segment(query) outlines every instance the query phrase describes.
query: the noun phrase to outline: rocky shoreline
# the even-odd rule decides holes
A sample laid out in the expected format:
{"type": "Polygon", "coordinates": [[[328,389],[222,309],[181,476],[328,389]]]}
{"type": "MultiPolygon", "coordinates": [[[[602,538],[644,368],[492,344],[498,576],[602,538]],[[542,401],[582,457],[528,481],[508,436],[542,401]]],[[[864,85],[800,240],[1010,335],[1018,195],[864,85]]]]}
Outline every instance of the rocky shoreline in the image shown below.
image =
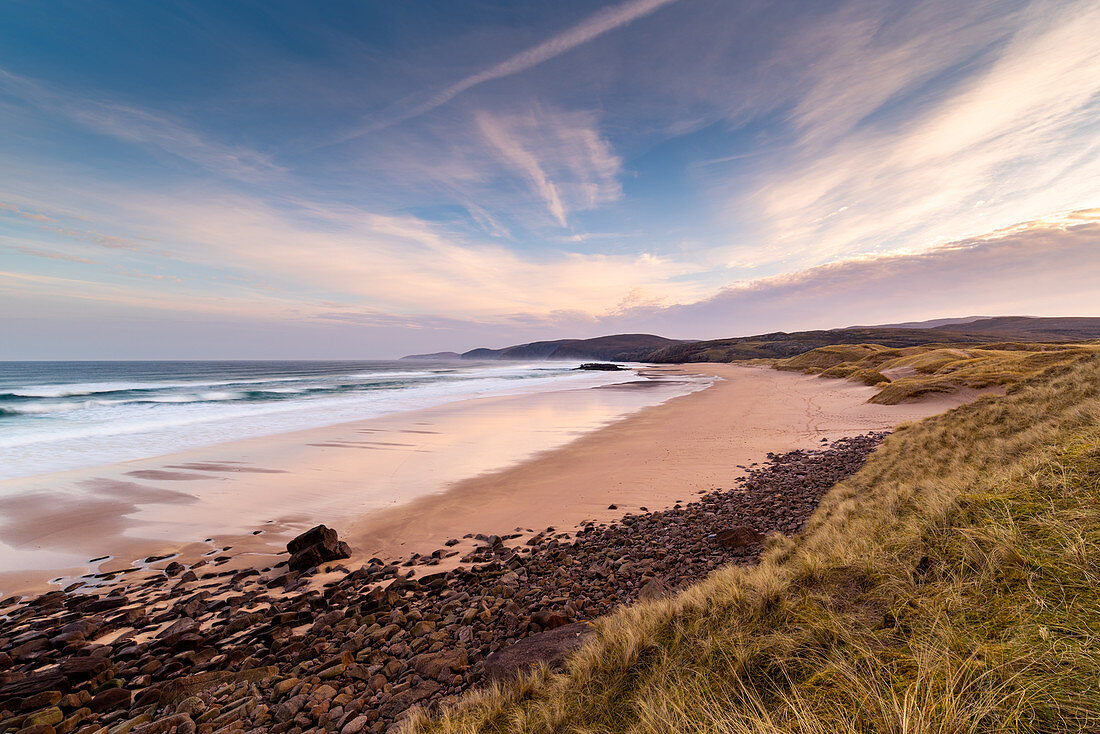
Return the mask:
{"type": "MultiPolygon", "coordinates": [[[[586,621],[637,599],[656,598],[700,579],[722,564],[755,562],[767,533],[797,533],[827,489],[857,471],[886,434],[873,433],[837,441],[819,450],[770,455],[731,488],[708,493],[664,511],[628,514],[612,525],[589,523],[570,533],[551,528],[483,538],[451,571],[436,569],[444,560],[454,562],[456,538],[432,554],[388,562],[376,558],[357,570],[321,563],[337,577],[322,584],[311,582],[317,569],[290,570],[285,561],[270,569],[219,570],[223,557],[189,567],[173,562],[148,579],[90,593],[55,591],[33,598],[0,600],[0,734],[104,734],[237,731],[299,732],[320,729],[347,734],[386,732],[412,707],[437,705],[490,678],[503,678],[535,661],[555,662],[587,634],[586,621]]],[[[331,546],[337,539],[317,530],[331,546]]]]}

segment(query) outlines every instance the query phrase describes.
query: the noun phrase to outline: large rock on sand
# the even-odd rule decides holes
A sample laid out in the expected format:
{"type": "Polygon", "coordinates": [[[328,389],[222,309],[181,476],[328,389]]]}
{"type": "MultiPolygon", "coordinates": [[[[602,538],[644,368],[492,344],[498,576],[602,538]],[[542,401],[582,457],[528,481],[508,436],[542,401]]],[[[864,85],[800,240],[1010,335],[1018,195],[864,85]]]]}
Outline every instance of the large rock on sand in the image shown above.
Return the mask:
{"type": "Polygon", "coordinates": [[[296,537],[288,543],[287,549],[291,556],[289,560],[289,567],[293,570],[300,571],[315,567],[324,562],[350,558],[350,549],[347,543],[338,540],[338,536],[336,531],[324,525],[319,525],[296,537]]]}
{"type": "Polygon", "coordinates": [[[487,656],[484,662],[485,673],[492,680],[504,680],[522,672],[530,667],[539,663],[545,663],[553,668],[560,666],[568,655],[580,647],[584,640],[593,632],[593,628],[586,622],[575,622],[524,638],[487,656]]]}

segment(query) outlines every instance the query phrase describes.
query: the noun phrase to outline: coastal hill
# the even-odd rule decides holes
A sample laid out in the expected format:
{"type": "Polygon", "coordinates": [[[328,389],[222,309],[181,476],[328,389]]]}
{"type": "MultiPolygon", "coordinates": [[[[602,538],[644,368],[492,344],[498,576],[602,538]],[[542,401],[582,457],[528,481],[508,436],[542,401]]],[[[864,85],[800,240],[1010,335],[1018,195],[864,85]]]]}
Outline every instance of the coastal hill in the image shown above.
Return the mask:
{"type": "Polygon", "coordinates": [[[1005,316],[973,321],[957,327],[938,327],[934,330],[945,330],[952,329],[972,336],[983,335],[993,336],[999,339],[1027,341],[1070,341],[1087,340],[1100,338],[1100,318],[1090,317],[1068,317],[1044,318],[1013,316],[1005,316]]]}
{"type": "Polygon", "coordinates": [[[789,358],[824,346],[870,343],[893,348],[921,346],[930,344],[991,343],[1005,341],[1060,342],[1100,339],[1100,318],[1088,317],[1039,318],[1018,316],[990,317],[977,316],[908,323],[793,332],[780,332],[711,340],[679,340],[646,334],[624,334],[585,339],[568,339],[535,342],[498,349],[478,348],[464,353],[444,352],[406,356],[402,359],[553,360],[591,359],[661,363],[716,362],[763,358],[789,358]]]}
{"type": "Polygon", "coordinates": [[[586,339],[565,339],[527,343],[498,349],[478,348],[459,354],[452,352],[443,352],[432,354],[410,355],[401,359],[531,360],[555,360],[592,359],[628,361],[642,361],[648,355],[656,350],[675,345],[691,343],[648,334],[620,334],[586,339]]]}
{"type": "Polygon", "coordinates": [[[1011,316],[968,320],[939,320],[939,325],[922,327],[921,321],[908,324],[842,328],[838,329],[792,332],[777,332],[760,335],[677,344],[655,351],[647,356],[644,361],[661,363],[718,362],[762,358],[788,358],[823,347],[846,344],[874,344],[894,348],[922,346],[930,344],[977,344],[1007,341],[1032,342],[1064,342],[1100,339],[1100,318],[1081,317],[1040,318],[1011,316]]]}

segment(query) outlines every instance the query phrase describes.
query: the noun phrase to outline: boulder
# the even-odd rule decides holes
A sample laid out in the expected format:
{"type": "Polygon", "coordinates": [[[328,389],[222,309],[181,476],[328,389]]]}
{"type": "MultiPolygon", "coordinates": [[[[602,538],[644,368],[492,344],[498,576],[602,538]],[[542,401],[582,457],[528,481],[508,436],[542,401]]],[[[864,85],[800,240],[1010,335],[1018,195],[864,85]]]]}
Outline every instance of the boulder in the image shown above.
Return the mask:
{"type": "Polygon", "coordinates": [[[568,655],[580,647],[584,640],[593,632],[593,628],[586,622],[576,622],[524,638],[487,656],[484,661],[484,671],[491,680],[501,681],[517,674],[538,663],[545,663],[551,667],[559,667],[568,655]]]}
{"type": "Polygon", "coordinates": [[[324,562],[349,558],[351,554],[349,545],[339,539],[336,531],[324,525],[319,525],[296,537],[288,543],[287,550],[291,555],[288,564],[292,570],[299,571],[315,567],[324,562]]]}
{"type": "Polygon", "coordinates": [[[323,524],[314,527],[291,540],[287,545],[288,552],[293,555],[311,546],[321,545],[330,548],[334,548],[338,540],[337,532],[333,529],[329,528],[323,524]]]}

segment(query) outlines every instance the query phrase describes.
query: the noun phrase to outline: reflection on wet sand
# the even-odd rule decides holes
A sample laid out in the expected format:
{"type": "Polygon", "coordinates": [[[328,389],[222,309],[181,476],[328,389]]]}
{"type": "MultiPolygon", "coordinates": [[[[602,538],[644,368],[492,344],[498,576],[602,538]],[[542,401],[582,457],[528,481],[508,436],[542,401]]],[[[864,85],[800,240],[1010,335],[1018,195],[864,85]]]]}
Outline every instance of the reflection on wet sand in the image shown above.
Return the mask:
{"type": "Polygon", "coordinates": [[[515,464],[537,453],[558,448],[580,436],[642,408],[709,383],[686,384],[679,380],[650,390],[614,391],[587,388],[518,396],[478,399],[357,422],[234,442],[151,459],[0,482],[0,589],[11,590],[10,572],[38,568],[64,569],[74,574],[93,556],[113,555],[124,566],[131,559],[177,550],[182,544],[245,535],[257,550],[278,547],[277,538],[251,536],[252,530],[274,521],[292,528],[316,520],[338,525],[370,511],[403,503],[424,495],[443,491],[453,483],[515,464]],[[44,563],[30,562],[33,553],[44,563]]]}

